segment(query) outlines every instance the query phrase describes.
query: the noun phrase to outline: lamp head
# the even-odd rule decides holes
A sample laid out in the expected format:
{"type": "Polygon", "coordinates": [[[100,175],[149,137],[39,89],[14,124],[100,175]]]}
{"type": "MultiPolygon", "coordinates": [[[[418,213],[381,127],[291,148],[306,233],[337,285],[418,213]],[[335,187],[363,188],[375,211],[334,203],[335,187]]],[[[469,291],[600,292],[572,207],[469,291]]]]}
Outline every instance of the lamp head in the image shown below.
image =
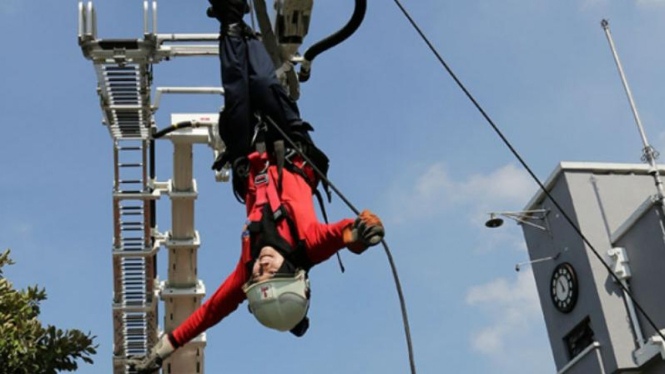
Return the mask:
{"type": "Polygon", "coordinates": [[[492,213],[491,215],[490,213],[490,218],[485,224],[486,227],[491,228],[495,228],[499,227],[503,225],[504,220],[500,218],[495,216],[496,215],[492,213]]]}

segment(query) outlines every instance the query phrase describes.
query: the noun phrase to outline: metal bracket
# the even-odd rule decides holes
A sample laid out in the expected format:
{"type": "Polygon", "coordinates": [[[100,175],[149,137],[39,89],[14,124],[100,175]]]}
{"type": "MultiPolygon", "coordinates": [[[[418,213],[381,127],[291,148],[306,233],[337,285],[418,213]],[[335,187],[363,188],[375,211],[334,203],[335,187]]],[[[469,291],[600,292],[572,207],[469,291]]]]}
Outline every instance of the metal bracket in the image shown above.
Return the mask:
{"type": "Polygon", "coordinates": [[[665,360],[665,343],[661,337],[657,334],[648,339],[645,345],[638,349],[633,352],[633,356],[634,360],[638,367],[640,367],[645,364],[657,355],[660,354],[662,360],[665,360]]]}
{"type": "Polygon", "coordinates": [[[607,251],[610,261],[607,261],[611,264],[613,272],[617,275],[618,278],[622,280],[626,280],[630,279],[632,275],[629,265],[629,261],[627,253],[626,248],[620,247],[616,247],[611,249],[607,251]]]}
{"type": "Polygon", "coordinates": [[[302,44],[304,39],[308,33],[313,6],[313,0],[275,0],[274,5],[276,16],[274,28],[277,36],[283,60],[288,61],[293,56],[297,54],[299,48],[302,44]]]}
{"type": "Polygon", "coordinates": [[[114,49],[113,54],[113,59],[115,63],[122,67],[127,63],[127,54],[126,49],[122,48],[120,49],[114,49]]]}

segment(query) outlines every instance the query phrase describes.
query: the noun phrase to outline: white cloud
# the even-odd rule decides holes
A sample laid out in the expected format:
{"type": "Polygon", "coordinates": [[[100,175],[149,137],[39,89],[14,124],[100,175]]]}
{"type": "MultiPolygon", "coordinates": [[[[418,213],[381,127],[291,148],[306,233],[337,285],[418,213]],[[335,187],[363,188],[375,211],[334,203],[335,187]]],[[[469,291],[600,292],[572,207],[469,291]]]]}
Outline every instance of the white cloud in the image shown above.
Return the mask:
{"type": "Polygon", "coordinates": [[[417,217],[429,217],[446,211],[454,207],[466,206],[471,216],[477,216],[481,212],[485,213],[489,210],[500,210],[504,207],[520,207],[533,195],[535,185],[526,173],[512,164],[505,165],[490,173],[469,175],[465,180],[457,181],[452,178],[446,165],[442,162],[437,162],[427,167],[411,186],[393,188],[389,194],[389,198],[396,211],[400,212],[398,222],[407,219],[417,217]]]}
{"type": "Polygon", "coordinates": [[[441,192],[446,192],[449,196],[455,189],[455,183],[449,178],[446,166],[442,163],[437,163],[430,166],[427,170],[416,182],[413,188],[414,198],[419,201],[437,201],[441,196],[441,192]]]}
{"type": "Polygon", "coordinates": [[[467,181],[460,184],[459,187],[464,194],[467,200],[474,200],[481,204],[496,204],[502,202],[513,204],[523,203],[530,198],[534,190],[534,183],[524,171],[512,164],[508,164],[500,168],[488,175],[472,175],[467,181]]]}
{"type": "Polygon", "coordinates": [[[533,330],[542,325],[541,320],[541,311],[532,271],[528,269],[517,274],[517,278],[512,280],[504,278],[498,278],[488,283],[470,288],[466,296],[466,304],[482,309],[489,320],[489,325],[475,332],[470,339],[471,346],[475,351],[487,356],[498,363],[508,365],[512,357],[530,357],[523,352],[530,351],[538,352],[538,359],[548,359],[544,352],[549,352],[548,346],[541,341],[533,341],[534,336],[541,336],[544,334],[534,334],[533,330]]]}

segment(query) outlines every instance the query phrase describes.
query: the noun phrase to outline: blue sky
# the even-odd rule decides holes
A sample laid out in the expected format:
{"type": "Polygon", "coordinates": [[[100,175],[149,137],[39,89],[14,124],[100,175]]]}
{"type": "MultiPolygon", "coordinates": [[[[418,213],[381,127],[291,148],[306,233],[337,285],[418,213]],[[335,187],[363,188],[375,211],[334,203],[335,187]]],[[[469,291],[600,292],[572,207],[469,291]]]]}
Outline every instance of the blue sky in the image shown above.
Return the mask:
{"type": "MultiPolygon", "coordinates": [[[[551,373],[555,371],[531,271],[514,272],[514,265],[528,258],[519,227],[511,224],[490,232],[483,225],[489,211],[522,209],[537,189],[390,1],[370,1],[366,22],[352,39],[316,59],[312,79],[302,88],[301,113],[316,127],[315,140],[332,158],[331,178],[357,206],[370,208],[383,217],[408,304],[417,365],[420,373],[551,373]]],[[[111,372],[112,331],[111,318],[112,159],[110,135],[102,125],[92,64],[83,58],[76,40],[76,1],[36,2],[4,0],[0,3],[0,32],[5,35],[0,63],[0,110],[5,140],[0,148],[0,248],[11,248],[17,264],[5,273],[19,288],[35,284],[46,287],[50,298],[43,304],[42,319],[47,323],[94,332],[101,347],[93,365],[81,365],[80,373],[111,372]]],[[[665,150],[665,130],[661,124],[665,57],[661,42],[665,31],[665,1],[439,0],[402,1],[456,73],[540,177],[545,179],[560,161],[639,162],[642,147],[599,20],[608,18],[646,130],[655,148],[665,150]]],[[[312,328],[303,340],[261,328],[243,308],[209,331],[205,365],[208,373],[259,372],[270,366],[273,373],[288,373],[298,365],[304,373],[405,373],[409,370],[398,302],[386,257],[379,248],[359,257],[343,253],[347,274],[341,274],[334,260],[313,270],[312,328]]],[[[209,170],[211,151],[202,145],[195,150],[195,174],[199,188],[195,221],[203,242],[199,255],[199,273],[211,294],[237,262],[244,207],[234,201],[228,184],[218,184],[209,170]]],[[[173,60],[155,67],[155,86],[209,86],[220,85],[216,58],[173,60]]],[[[97,0],[100,37],[140,37],[142,30],[141,1],[97,0]]],[[[206,2],[161,0],[159,32],[215,32],[218,25],[204,16],[206,2]]],[[[350,1],[317,1],[307,45],[340,27],[353,9],[350,1]]],[[[165,97],[157,117],[159,128],[167,126],[171,112],[216,112],[221,104],[219,97],[165,97]]],[[[162,141],[158,146],[158,180],[171,178],[171,145],[162,141]]],[[[158,205],[160,230],[169,230],[170,203],[164,198],[158,205]]],[[[328,213],[338,220],[350,214],[337,198],[328,213]]]]}

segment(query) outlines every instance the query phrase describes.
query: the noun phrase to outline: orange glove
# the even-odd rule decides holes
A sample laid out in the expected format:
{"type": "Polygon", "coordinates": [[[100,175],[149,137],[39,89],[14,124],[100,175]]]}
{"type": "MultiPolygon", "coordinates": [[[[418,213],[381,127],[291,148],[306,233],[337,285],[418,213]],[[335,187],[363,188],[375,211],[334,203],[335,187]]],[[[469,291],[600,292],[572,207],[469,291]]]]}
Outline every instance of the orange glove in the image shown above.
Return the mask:
{"type": "Polygon", "coordinates": [[[349,250],[356,254],[361,254],[371,246],[377,245],[382,240],[385,235],[385,231],[382,223],[378,216],[377,216],[368,210],[364,210],[355,221],[353,225],[344,229],[343,234],[344,243],[349,250]]]}

